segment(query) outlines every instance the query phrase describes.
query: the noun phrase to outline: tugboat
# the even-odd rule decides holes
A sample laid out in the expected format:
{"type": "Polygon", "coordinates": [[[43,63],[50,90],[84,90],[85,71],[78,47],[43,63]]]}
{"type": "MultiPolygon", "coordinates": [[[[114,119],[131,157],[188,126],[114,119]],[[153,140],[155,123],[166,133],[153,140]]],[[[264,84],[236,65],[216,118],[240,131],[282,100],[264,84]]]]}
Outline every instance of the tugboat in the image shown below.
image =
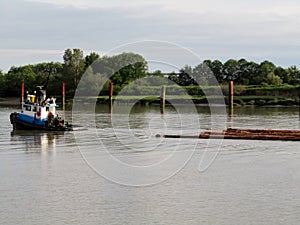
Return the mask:
{"type": "Polygon", "coordinates": [[[38,90],[31,96],[27,91],[26,101],[21,103],[21,112],[15,112],[10,114],[10,121],[12,125],[14,130],[33,130],[56,131],[69,131],[73,130],[72,125],[62,119],[61,116],[56,113],[56,109],[58,106],[55,101],[57,99],[53,98],[46,98],[46,93],[45,86],[37,86],[38,90]],[[38,94],[35,93],[38,92],[38,94]]]}

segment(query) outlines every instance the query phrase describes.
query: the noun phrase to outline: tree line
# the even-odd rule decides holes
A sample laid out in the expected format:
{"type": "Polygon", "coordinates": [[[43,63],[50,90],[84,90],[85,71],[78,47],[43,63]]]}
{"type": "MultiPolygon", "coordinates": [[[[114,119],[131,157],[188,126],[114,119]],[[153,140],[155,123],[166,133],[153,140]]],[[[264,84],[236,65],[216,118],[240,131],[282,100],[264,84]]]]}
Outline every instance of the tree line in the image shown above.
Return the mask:
{"type": "MultiPolygon", "coordinates": [[[[100,57],[98,53],[93,52],[88,55],[84,56],[83,51],[79,49],[66,49],[63,56],[63,63],[57,62],[46,62],[35,64],[31,64],[23,66],[12,66],[7,73],[3,73],[0,69],[0,96],[11,97],[18,97],[21,93],[21,83],[24,82],[26,91],[31,92],[35,91],[36,87],[48,83],[47,88],[47,94],[55,96],[61,96],[61,91],[62,81],[66,84],[66,93],[69,98],[73,97],[80,79],[85,72],[88,77],[91,77],[89,75],[97,75],[98,73],[113,74],[110,80],[120,87],[125,85],[138,78],[146,76],[147,70],[147,64],[144,58],[138,54],[130,53],[124,53],[109,57],[108,56],[100,57]],[[92,63],[96,64],[91,67],[92,63]],[[118,67],[117,71],[113,70],[118,67]],[[125,66],[123,62],[127,62],[125,66]]],[[[89,86],[93,84],[93,80],[91,78],[89,86]]]]}
{"type": "Polygon", "coordinates": [[[203,63],[198,65],[193,68],[191,66],[187,65],[180,69],[179,74],[170,75],[169,79],[182,86],[190,86],[198,84],[203,85],[207,85],[216,84],[215,79],[221,84],[228,83],[229,81],[233,81],[237,84],[242,85],[260,85],[265,86],[270,85],[279,86],[283,84],[298,85],[300,81],[300,70],[295,66],[291,66],[287,68],[283,68],[275,65],[271,62],[266,60],[259,64],[254,62],[243,59],[238,60],[230,59],[223,64],[221,61],[217,60],[212,61],[210,60],[204,60],[203,63]],[[203,64],[207,65],[210,70],[209,73],[203,66],[203,64]]]}
{"type": "MultiPolygon", "coordinates": [[[[20,96],[21,81],[25,81],[25,89],[30,92],[34,91],[36,86],[45,84],[48,78],[47,92],[52,95],[59,96],[61,93],[61,83],[65,82],[67,89],[67,96],[72,97],[83,74],[86,73],[88,84],[90,88],[97,88],[95,76],[97,74],[113,75],[110,79],[114,84],[117,90],[120,90],[131,82],[148,75],[152,77],[162,77],[165,75],[161,71],[149,72],[146,60],[140,55],[133,53],[124,53],[117,55],[100,57],[100,55],[94,52],[84,56],[83,51],[79,49],[65,49],[63,56],[63,62],[45,62],[31,65],[19,66],[12,66],[7,73],[3,73],[0,69],[0,96],[20,96]]],[[[265,61],[257,63],[243,59],[238,60],[230,59],[223,63],[218,60],[206,60],[194,67],[187,65],[180,69],[178,73],[172,72],[168,76],[171,85],[174,82],[180,86],[213,85],[217,80],[219,84],[224,84],[229,81],[233,81],[237,84],[244,85],[262,85],[266,86],[271,85],[279,86],[284,84],[297,85],[300,83],[300,71],[296,66],[292,66],[285,68],[275,65],[269,61],[265,61]]],[[[156,79],[151,79],[148,84],[146,80],[143,86],[160,85],[152,83],[156,79]]]]}

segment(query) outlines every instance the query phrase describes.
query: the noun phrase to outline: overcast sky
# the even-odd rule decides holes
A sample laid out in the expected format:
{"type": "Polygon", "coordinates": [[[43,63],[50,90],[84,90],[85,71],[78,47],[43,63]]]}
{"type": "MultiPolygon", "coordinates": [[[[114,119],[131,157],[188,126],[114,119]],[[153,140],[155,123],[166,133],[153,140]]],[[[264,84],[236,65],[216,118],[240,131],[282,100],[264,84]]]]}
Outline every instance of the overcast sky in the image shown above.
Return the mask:
{"type": "MultiPolygon", "coordinates": [[[[191,50],[200,56],[200,61],[206,59],[219,59],[223,62],[231,58],[238,59],[242,58],[258,62],[268,60],[285,67],[292,65],[300,66],[300,1],[296,0],[226,0],[133,0],[129,1],[119,0],[0,0],[0,69],[6,71],[13,65],[17,66],[32,63],[51,61],[61,61],[64,50],[68,48],[81,48],[86,54],[93,50],[101,55],[113,48],[131,42],[147,40],[155,40],[175,43],[191,50]]],[[[188,63],[182,57],[182,65],[188,63]]]]}

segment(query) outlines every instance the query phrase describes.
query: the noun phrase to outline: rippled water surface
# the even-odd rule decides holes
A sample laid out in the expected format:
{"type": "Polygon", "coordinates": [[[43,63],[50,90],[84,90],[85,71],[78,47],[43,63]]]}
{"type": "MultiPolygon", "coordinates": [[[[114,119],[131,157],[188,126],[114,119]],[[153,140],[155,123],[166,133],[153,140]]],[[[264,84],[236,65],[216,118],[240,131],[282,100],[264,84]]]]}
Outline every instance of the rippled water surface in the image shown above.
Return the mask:
{"type": "MultiPolygon", "coordinates": [[[[168,109],[166,115],[161,116],[157,107],[137,107],[129,111],[125,106],[120,106],[118,111],[111,116],[106,113],[106,108],[99,107],[94,114],[83,115],[79,112],[74,112],[74,122],[81,126],[74,131],[65,133],[13,132],[9,120],[9,114],[17,109],[0,107],[0,224],[271,224],[300,224],[300,142],[227,140],[163,139],[154,136],[161,133],[183,134],[194,134],[202,130],[227,126],[253,128],[299,129],[299,109],[295,107],[254,107],[236,108],[233,119],[228,119],[217,108],[215,118],[211,119],[209,107],[197,107],[199,115],[182,106],[180,110],[168,109]]],[[[71,112],[67,112],[66,117],[71,120],[71,112]]]]}

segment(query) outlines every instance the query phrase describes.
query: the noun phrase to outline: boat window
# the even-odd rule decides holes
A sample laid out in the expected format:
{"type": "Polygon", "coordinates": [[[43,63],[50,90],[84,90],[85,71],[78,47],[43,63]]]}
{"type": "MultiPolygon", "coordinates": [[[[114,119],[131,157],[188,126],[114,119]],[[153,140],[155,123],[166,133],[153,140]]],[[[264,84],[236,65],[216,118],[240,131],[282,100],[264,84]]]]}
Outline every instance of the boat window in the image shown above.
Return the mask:
{"type": "Polygon", "coordinates": [[[46,107],[46,111],[49,111],[49,107],[46,107]]]}
{"type": "Polygon", "coordinates": [[[31,106],[29,105],[25,105],[26,112],[27,111],[31,111],[31,106]]]}
{"type": "Polygon", "coordinates": [[[37,111],[37,107],[33,107],[33,112],[36,112],[37,111]]]}

